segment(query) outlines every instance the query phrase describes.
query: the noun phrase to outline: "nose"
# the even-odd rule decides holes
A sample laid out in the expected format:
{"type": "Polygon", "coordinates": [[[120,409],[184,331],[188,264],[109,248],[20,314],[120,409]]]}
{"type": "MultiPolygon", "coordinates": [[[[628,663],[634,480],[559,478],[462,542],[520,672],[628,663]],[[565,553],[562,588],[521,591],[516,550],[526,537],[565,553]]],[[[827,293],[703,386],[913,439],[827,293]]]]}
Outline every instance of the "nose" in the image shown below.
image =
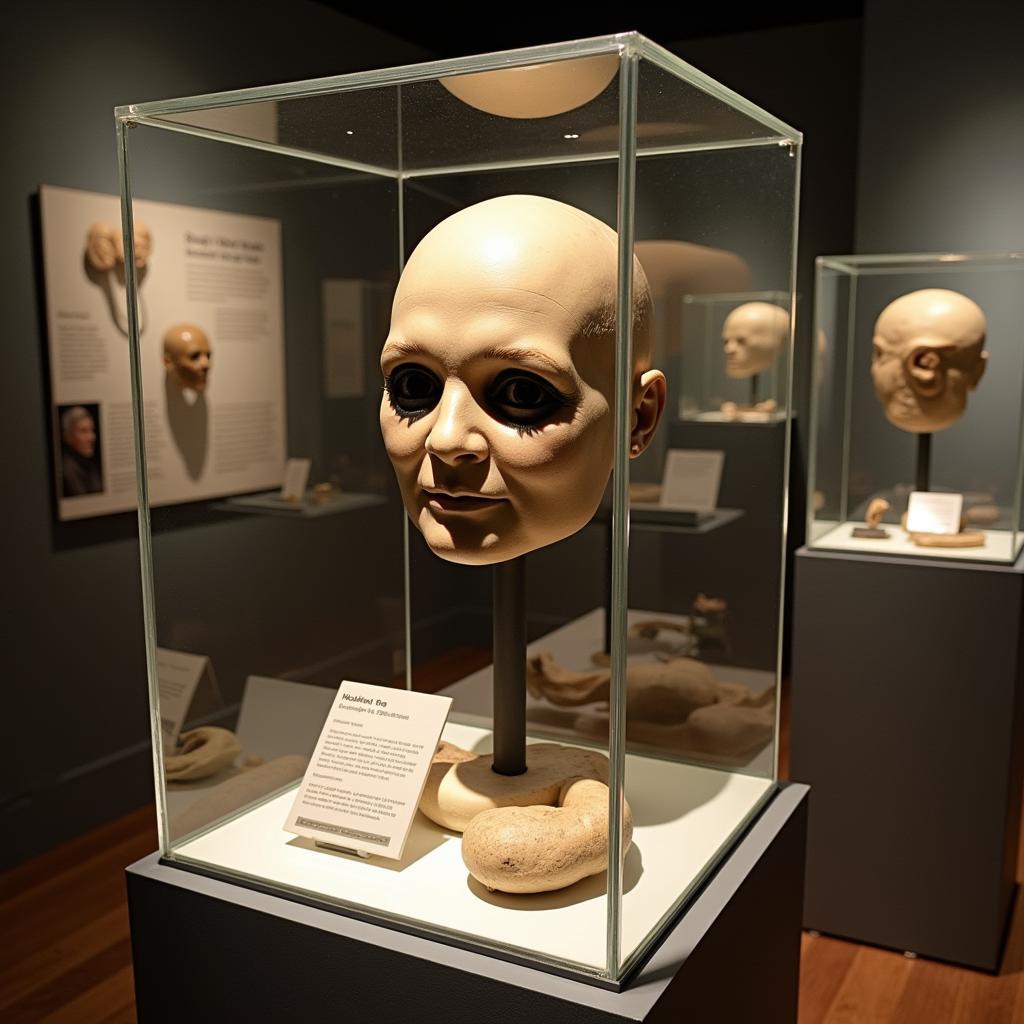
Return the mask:
{"type": "Polygon", "coordinates": [[[737,353],[739,348],[738,341],[734,338],[727,338],[724,343],[724,352],[728,355],[732,355],[737,353]]]}
{"type": "Polygon", "coordinates": [[[464,384],[459,381],[447,380],[433,422],[425,442],[426,451],[450,465],[481,462],[489,456],[489,447],[485,437],[478,427],[477,417],[482,414],[473,397],[464,384]]]}

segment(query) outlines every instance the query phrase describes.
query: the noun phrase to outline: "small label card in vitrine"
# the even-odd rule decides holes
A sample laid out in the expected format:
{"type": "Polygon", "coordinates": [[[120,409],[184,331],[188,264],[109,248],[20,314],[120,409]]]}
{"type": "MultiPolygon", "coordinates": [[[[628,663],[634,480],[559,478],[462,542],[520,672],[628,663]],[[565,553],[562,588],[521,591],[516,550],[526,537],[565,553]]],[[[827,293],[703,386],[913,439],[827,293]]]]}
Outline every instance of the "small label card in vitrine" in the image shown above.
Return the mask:
{"type": "Polygon", "coordinates": [[[318,844],[364,855],[400,859],[451,703],[450,697],[347,681],[340,687],[285,824],[285,830],[315,840],[318,844]]]}
{"type": "Polygon", "coordinates": [[[944,493],[912,491],[909,498],[906,528],[909,533],[923,533],[953,535],[960,533],[963,504],[963,495],[958,493],[944,493]]]}

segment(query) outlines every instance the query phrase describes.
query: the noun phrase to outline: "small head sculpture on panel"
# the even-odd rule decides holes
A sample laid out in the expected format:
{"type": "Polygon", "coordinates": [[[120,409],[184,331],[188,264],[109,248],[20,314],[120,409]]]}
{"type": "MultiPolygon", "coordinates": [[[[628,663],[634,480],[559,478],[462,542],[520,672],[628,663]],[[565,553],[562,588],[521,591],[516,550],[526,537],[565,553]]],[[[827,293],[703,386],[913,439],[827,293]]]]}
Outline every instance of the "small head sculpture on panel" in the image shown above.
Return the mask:
{"type": "Polygon", "coordinates": [[[968,392],[977,388],[987,364],[985,314],[975,302],[961,293],[945,289],[923,289],[900,296],[884,309],[875,324],[871,371],[876,394],[890,423],[903,430],[914,433],[928,433],[944,429],[957,421],[965,412],[968,392]]]}
{"type": "Polygon", "coordinates": [[[190,390],[200,394],[206,392],[211,368],[212,353],[209,338],[203,329],[193,324],[181,323],[170,327],[163,337],[163,360],[167,377],[181,390],[190,390]]]}
{"type": "MultiPolygon", "coordinates": [[[[390,331],[380,358],[386,384],[379,415],[385,445],[396,472],[407,512],[435,554],[454,562],[479,565],[502,562],[563,539],[583,527],[596,512],[610,475],[614,449],[614,385],[616,358],[617,235],[609,226],[570,205],[534,195],[507,195],[471,206],[442,221],[421,241],[406,264],[395,296],[390,331]]],[[[651,367],[652,303],[644,271],[634,258],[631,457],[639,455],[650,442],[665,404],[665,375],[651,367]]]]}

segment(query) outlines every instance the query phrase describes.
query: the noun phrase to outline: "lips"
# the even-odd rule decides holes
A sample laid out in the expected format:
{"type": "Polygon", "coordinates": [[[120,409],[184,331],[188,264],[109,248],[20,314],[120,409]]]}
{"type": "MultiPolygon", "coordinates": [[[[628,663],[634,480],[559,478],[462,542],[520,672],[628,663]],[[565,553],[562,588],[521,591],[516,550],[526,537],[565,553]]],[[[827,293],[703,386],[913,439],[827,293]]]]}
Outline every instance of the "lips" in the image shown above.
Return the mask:
{"type": "Polygon", "coordinates": [[[468,513],[495,508],[504,502],[505,498],[489,497],[473,492],[458,492],[452,493],[436,490],[423,489],[423,493],[426,497],[428,506],[435,511],[468,513]]]}

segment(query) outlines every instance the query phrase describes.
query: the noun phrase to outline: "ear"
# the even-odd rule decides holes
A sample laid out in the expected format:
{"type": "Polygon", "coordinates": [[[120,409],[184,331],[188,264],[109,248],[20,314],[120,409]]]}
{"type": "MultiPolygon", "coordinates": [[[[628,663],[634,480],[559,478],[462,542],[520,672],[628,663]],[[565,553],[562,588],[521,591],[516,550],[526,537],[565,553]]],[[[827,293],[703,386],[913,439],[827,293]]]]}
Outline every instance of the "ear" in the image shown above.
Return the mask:
{"type": "Polygon", "coordinates": [[[942,365],[942,357],[933,347],[921,345],[912,349],[904,358],[904,370],[908,384],[920,397],[931,398],[937,396],[945,388],[945,375],[942,365]]]}
{"type": "Polygon", "coordinates": [[[635,459],[648,447],[658,425],[666,403],[666,378],[660,370],[648,370],[641,375],[635,389],[630,442],[630,456],[635,459]]]}

